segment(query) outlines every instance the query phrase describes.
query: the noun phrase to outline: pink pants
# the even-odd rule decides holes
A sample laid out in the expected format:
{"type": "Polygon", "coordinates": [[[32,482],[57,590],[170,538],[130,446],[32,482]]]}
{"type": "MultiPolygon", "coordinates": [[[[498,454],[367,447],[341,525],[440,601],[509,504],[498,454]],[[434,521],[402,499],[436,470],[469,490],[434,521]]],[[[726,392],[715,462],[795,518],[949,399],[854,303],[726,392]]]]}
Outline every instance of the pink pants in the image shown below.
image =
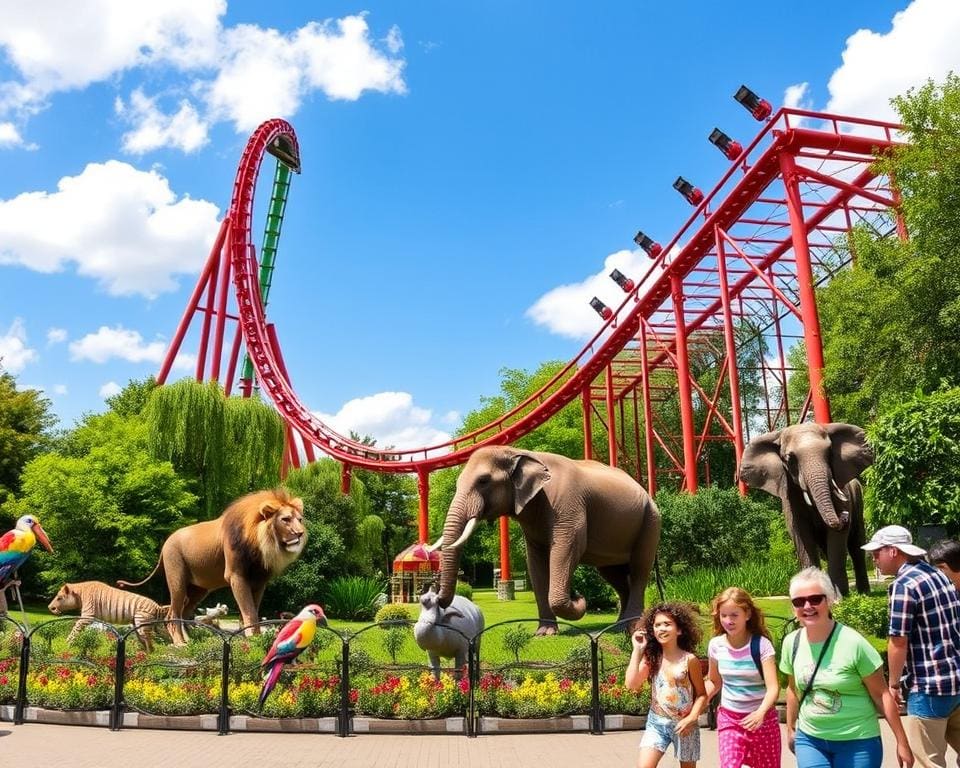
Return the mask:
{"type": "Polygon", "coordinates": [[[741,768],[745,764],[755,768],[781,768],[781,734],[778,714],[775,708],[769,711],[760,727],[754,731],[748,731],[741,727],[740,720],[748,713],[738,713],[719,707],[717,717],[717,724],[720,760],[720,768],[741,768]]]}

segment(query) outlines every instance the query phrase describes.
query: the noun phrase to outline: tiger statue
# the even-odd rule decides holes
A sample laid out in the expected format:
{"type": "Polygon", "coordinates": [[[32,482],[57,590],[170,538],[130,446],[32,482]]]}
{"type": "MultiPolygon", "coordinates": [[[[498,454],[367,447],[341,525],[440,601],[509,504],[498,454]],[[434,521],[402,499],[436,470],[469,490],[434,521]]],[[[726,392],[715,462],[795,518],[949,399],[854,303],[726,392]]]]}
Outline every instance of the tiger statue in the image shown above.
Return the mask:
{"type": "Polygon", "coordinates": [[[152,651],[152,627],[143,625],[166,618],[167,607],[160,605],[148,597],[118,589],[99,581],[76,582],[63,585],[48,606],[49,611],[56,615],[79,611],[80,616],[67,638],[68,643],[72,642],[79,632],[96,620],[115,625],[133,624],[138,640],[147,652],[152,651]]]}

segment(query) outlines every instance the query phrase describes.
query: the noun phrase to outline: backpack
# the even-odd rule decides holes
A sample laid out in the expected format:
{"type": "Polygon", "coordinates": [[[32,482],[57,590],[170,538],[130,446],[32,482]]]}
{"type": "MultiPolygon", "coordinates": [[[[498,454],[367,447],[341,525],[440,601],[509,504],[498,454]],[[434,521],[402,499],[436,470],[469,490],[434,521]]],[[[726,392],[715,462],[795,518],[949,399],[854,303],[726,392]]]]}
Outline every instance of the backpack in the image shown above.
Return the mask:
{"type": "Polygon", "coordinates": [[[763,675],[762,663],[760,655],[760,647],[761,635],[755,634],[751,636],[750,645],[750,650],[752,658],[762,679],[763,675]]]}

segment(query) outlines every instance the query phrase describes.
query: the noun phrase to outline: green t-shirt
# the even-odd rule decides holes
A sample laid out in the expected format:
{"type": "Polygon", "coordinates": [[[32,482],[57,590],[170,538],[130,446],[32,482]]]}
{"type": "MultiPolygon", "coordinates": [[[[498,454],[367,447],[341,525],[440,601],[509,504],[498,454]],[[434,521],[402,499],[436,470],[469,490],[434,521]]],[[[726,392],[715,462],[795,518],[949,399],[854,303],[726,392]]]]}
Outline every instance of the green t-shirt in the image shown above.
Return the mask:
{"type": "MultiPolygon", "coordinates": [[[[875,706],[862,680],[882,666],[880,654],[855,630],[839,624],[816,675],[813,687],[800,708],[797,728],[809,736],[827,740],[842,741],[875,737],[880,734],[875,706]]],[[[780,670],[785,674],[794,676],[798,699],[806,687],[824,643],[811,644],[801,635],[795,661],[792,658],[795,638],[800,629],[786,636],[781,651],[780,670]]]]}

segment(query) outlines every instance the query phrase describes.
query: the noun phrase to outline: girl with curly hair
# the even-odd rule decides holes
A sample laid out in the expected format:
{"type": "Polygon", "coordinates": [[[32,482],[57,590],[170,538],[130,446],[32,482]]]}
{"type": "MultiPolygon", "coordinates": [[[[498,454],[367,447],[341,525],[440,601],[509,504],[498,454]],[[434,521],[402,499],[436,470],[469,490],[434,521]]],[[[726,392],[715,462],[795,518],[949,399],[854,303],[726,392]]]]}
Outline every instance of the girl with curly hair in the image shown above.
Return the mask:
{"type": "Polygon", "coordinates": [[[632,654],[626,670],[625,684],[630,690],[639,691],[648,679],[651,684],[651,706],[640,748],[637,768],[655,768],[671,743],[682,768],[694,768],[700,755],[698,719],[707,702],[704,680],[700,663],[694,653],[701,635],[694,613],[685,605],[674,601],[654,605],[644,615],[641,628],[632,634],[632,654]]]}
{"type": "Polygon", "coordinates": [[[738,587],[729,587],[714,598],[711,608],[714,634],[708,645],[709,671],[706,683],[708,699],[720,692],[720,704],[717,715],[718,738],[721,768],[738,768],[745,764],[758,768],[779,768],[781,764],[781,739],[778,715],[775,706],[779,693],[775,653],[762,611],[755,605],[749,593],[738,587]]]}

